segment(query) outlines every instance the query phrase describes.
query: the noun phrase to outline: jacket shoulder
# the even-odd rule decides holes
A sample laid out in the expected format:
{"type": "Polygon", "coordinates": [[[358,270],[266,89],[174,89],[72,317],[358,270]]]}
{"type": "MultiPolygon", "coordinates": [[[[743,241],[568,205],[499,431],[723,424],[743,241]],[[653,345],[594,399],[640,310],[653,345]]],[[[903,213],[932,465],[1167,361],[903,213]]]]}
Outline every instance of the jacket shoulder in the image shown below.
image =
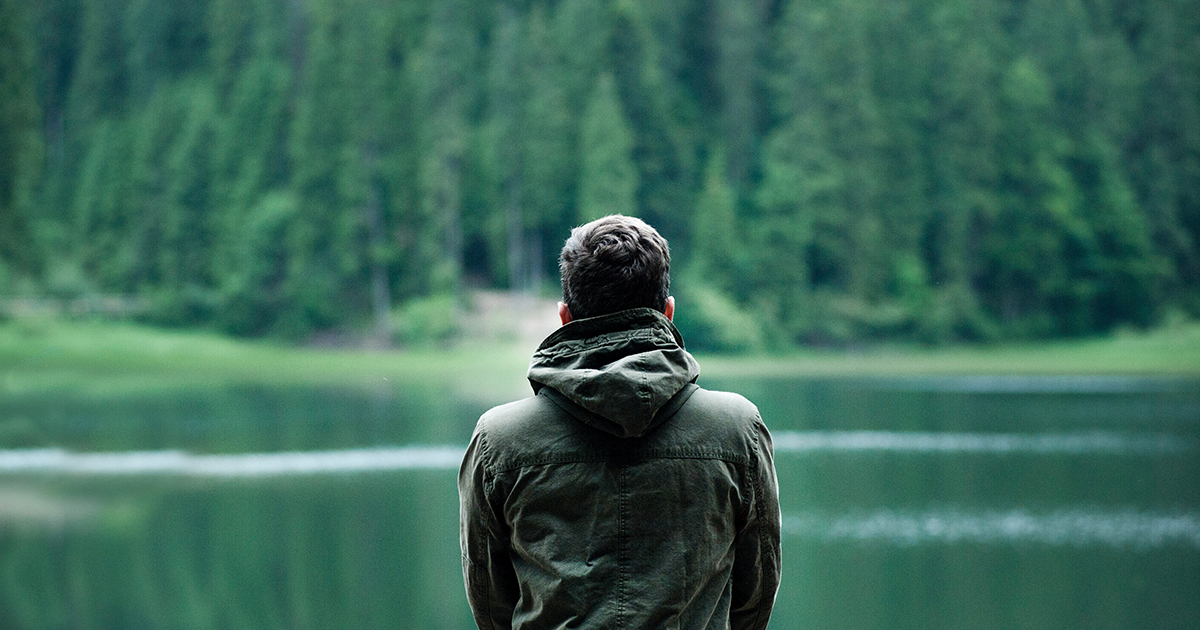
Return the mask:
{"type": "Polygon", "coordinates": [[[486,433],[489,440],[494,442],[512,439],[523,431],[528,430],[529,426],[553,412],[555,407],[542,397],[538,396],[532,396],[527,398],[496,406],[485,412],[480,418],[477,425],[476,431],[486,433]]]}
{"type": "Polygon", "coordinates": [[[476,436],[486,442],[496,464],[502,467],[512,466],[514,461],[521,461],[536,453],[542,452],[560,442],[566,433],[570,433],[575,423],[564,417],[565,413],[545,396],[537,395],[495,407],[481,415],[475,430],[476,436]]]}
{"type": "Polygon", "coordinates": [[[762,423],[758,408],[746,398],[736,393],[710,390],[698,388],[678,412],[688,419],[688,424],[706,427],[711,431],[722,432],[729,434],[745,435],[753,432],[757,425],[762,423]]]}
{"type": "Polygon", "coordinates": [[[759,418],[759,410],[753,403],[741,395],[736,393],[698,388],[688,402],[694,408],[706,413],[745,419],[759,418]]]}
{"type": "Polygon", "coordinates": [[[681,454],[694,454],[700,456],[717,456],[744,463],[751,461],[759,449],[761,436],[765,429],[756,406],[739,394],[696,388],[694,392],[672,417],[663,424],[653,437],[655,450],[667,450],[681,454]]]}

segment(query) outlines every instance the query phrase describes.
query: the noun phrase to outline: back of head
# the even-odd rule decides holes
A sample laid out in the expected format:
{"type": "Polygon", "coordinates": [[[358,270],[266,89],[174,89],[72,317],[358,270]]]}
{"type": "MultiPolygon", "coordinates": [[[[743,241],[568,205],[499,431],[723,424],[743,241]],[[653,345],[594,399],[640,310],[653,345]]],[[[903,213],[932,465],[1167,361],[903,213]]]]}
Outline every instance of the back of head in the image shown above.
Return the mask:
{"type": "Polygon", "coordinates": [[[579,319],[598,316],[633,308],[647,307],[664,312],[669,292],[669,277],[670,257],[667,242],[656,230],[639,219],[620,215],[610,215],[575,228],[566,242],[560,256],[563,298],[573,317],[579,319]]]}

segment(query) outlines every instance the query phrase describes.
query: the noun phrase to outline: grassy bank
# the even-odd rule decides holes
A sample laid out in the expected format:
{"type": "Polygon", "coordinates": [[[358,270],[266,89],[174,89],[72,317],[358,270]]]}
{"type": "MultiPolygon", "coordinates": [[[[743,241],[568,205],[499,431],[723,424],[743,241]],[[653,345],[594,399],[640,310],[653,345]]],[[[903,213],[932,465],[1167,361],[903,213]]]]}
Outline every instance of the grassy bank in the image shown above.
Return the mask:
{"type": "MultiPolygon", "coordinates": [[[[201,331],[168,331],[129,324],[43,320],[20,320],[0,323],[0,393],[82,387],[104,390],[239,383],[295,385],[318,384],[380,386],[396,382],[450,386],[458,390],[493,395],[525,391],[524,373],[532,347],[518,342],[471,343],[454,347],[384,351],[295,347],[270,342],[237,340],[201,331]]],[[[801,351],[779,356],[732,357],[700,356],[705,376],[726,377],[767,375],[818,376],[938,374],[1114,374],[1200,376],[1200,325],[1189,324],[1146,333],[1125,333],[1106,338],[1013,345],[924,348],[911,346],[879,347],[855,351],[801,351]]]]}
{"type": "Polygon", "coordinates": [[[1101,338],[980,346],[963,345],[934,348],[911,346],[885,346],[850,352],[799,352],[780,357],[733,358],[710,357],[702,363],[708,373],[723,376],[791,375],[800,376],[889,376],[918,375],[1132,375],[1200,377],[1200,324],[1188,324],[1170,329],[1133,333],[1123,333],[1101,338]]]}
{"type": "Polygon", "coordinates": [[[399,382],[416,385],[448,385],[460,390],[505,393],[521,385],[530,350],[511,343],[448,349],[428,348],[399,351],[296,347],[268,341],[238,340],[203,331],[173,331],[121,323],[28,320],[0,323],[0,393],[84,387],[101,391],[234,384],[291,385],[319,384],[380,387],[399,382]]]}

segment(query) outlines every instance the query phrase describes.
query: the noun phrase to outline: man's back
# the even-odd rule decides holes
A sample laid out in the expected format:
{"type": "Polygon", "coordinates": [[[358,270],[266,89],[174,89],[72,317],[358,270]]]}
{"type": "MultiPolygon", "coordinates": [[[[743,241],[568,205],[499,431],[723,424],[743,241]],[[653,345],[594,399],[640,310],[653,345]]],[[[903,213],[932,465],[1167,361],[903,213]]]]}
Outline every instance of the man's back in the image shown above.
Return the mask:
{"type": "Polygon", "coordinates": [[[538,395],[491,410],[481,418],[461,471],[463,562],[469,598],[480,628],[763,628],[767,623],[779,580],[779,512],[770,438],[754,406],[738,395],[704,390],[693,384],[699,370],[667,318],[651,309],[637,309],[568,325],[547,340],[535,356],[529,374],[538,395]]]}

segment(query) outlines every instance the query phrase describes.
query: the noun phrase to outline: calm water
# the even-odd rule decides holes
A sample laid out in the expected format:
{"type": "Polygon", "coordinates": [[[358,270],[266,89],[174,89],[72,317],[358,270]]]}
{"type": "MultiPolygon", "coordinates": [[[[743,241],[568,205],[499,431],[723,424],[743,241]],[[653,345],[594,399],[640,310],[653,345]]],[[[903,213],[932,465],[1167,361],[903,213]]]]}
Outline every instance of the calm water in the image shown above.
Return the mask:
{"type": "MultiPolygon", "coordinates": [[[[232,388],[125,396],[7,395],[0,403],[0,628],[454,628],[473,628],[462,592],[457,535],[456,466],[477,415],[493,402],[431,389],[345,390],[232,388]]],[[[771,628],[1200,628],[1200,382],[1160,378],[953,378],[703,381],[706,386],[742,392],[758,403],[775,436],[784,518],[785,575],[771,628]]]]}

